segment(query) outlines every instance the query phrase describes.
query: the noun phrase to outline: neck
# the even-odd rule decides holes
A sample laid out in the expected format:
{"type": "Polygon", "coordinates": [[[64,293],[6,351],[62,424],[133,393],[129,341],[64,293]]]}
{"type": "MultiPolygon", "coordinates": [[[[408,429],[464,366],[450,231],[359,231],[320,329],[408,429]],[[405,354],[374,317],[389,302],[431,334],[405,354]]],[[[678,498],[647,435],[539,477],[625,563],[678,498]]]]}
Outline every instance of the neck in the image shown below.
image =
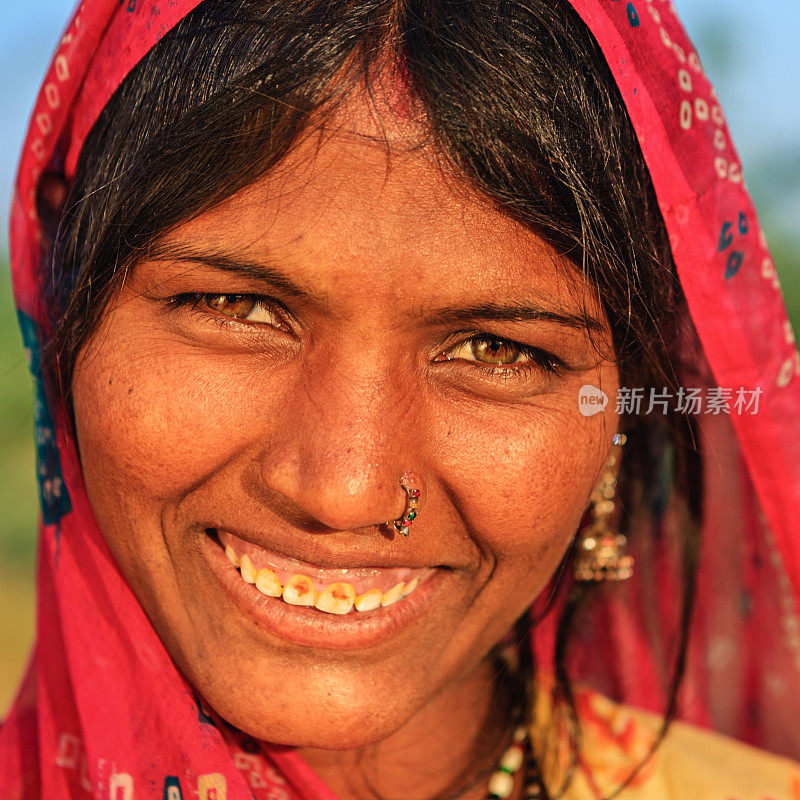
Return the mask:
{"type": "Polygon", "coordinates": [[[510,703],[507,697],[498,697],[495,666],[491,658],[487,658],[464,679],[432,700],[401,728],[383,741],[358,750],[335,751],[306,748],[299,752],[340,800],[429,800],[433,798],[456,798],[460,800],[483,800],[486,796],[486,776],[492,769],[508,730],[510,703]]]}

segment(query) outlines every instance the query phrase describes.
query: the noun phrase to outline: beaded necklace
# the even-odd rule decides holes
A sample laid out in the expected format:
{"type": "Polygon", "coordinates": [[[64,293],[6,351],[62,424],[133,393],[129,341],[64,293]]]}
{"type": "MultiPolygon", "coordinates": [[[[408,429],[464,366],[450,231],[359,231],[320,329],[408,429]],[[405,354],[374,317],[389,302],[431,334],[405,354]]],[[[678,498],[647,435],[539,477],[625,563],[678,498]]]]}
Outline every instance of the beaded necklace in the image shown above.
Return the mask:
{"type": "Polygon", "coordinates": [[[525,765],[525,781],[523,791],[523,797],[527,800],[546,800],[538,764],[532,753],[528,733],[525,727],[518,727],[515,731],[512,743],[502,756],[489,780],[487,796],[487,800],[506,800],[513,792],[515,775],[523,764],[525,765]]]}

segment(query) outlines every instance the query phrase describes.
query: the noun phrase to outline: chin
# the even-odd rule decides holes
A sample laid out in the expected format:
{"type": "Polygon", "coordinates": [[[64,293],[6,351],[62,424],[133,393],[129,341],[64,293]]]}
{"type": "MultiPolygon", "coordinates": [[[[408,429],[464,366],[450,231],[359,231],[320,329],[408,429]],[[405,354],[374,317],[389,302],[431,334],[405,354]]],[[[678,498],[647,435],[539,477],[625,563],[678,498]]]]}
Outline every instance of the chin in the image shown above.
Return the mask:
{"type": "Polygon", "coordinates": [[[282,688],[248,692],[220,691],[218,687],[201,692],[211,707],[228,723],[259,740],[281,745],[343,751],[361,748],[384,740],[405,724],[417,708],[397,697],[393,703],[386,703],[386,697],[391,695],[374,684],[368,687],[340,680],[304,680],[295,682],[284,679],[282,688]]]}

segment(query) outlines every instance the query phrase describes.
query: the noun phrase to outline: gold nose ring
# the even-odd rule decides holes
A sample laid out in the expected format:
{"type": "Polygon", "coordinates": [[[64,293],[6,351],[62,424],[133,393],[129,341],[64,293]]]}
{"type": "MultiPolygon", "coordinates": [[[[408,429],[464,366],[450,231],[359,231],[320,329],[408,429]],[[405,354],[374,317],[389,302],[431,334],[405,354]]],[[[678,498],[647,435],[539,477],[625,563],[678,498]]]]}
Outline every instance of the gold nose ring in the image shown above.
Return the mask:
{"type": "Polygon", "coordinates": [[[420,503],[421,491],[417,488],[412,487],[405,479],[401,481],[401,486],[406,493],[406,507],[402,516],[394,520],[390,523],[398,533],[405,537],[409,537],[410,527],[417,516],[420,503]]]}

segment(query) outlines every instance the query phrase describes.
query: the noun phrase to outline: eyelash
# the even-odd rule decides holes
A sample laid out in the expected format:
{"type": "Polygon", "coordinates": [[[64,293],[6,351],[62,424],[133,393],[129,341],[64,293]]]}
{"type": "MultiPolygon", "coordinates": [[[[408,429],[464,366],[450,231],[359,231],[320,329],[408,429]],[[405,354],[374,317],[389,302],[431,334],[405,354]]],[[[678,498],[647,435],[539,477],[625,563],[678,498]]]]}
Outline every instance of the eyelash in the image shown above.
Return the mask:
{"type": "MultiPolygon", "coordinates": [[[[517,364],[499,365],[463,359],[449,359],[445,357],[437,357],[436,361],[443,362],[462,360],[492,378],[506,381],[522,379],[536,369],[554,376],[560,376],[568,369],[566,364],[555,355],[542,349],[484,332],[470,331],[462,331],[463,338],[451,345],[447,352],[451,352],[473,340],[492,339],[504,345],[512,347],[531,360],[517,364]]],[[[168,310],[186,309],[201,316],[223,330],[240,327],[249,327],[262,325],[270,323],[252,322],[214,312],[203,307],[211,299],[227,295],[261,304],[270,309],[278,318],[283,318],[286,313],[279,303],[264,295],[243,293],[183,293],[168,299],[165,304],[168,310]]]]}
{"type": "MultiPolygon", "coordinates": [[[[528,357],[530,361],[516,364],[502,365],[495,365],[477,361],[469,361],[470,366],[481,370],[491,378],[507,381],[519,379],[523,379],[536,370],[540,370],[549,375],[560,377],[567,369],[566,364],[552,353],[541,349],[497,336],[490,336],[505,345],[510,345],[517,349],[519,353],[528,357]]],[[[454,347],[465,344],[473,339],[478,340],[487,336],[483,333],[474,333],[467,338],[454,347]]]]}
{"type": "MultiPolygon", "coordinates": [[[[244,327],[248,328],[269,323],[260,323],[218,313],[204,307],[204,304],[212,299],[226,296],[254,302],[266,307],[277,317],[282,320],[288,314],[278,302],[264,295],[241,293],[223,292],[221,293],[183,293],[168,299],[165,303],[167,310],[176,310],[183,309],[200,316],[223,330],[227,330],[244,327]]],[[[270,326],[287,332],[289,327],[270,326]]]]}

